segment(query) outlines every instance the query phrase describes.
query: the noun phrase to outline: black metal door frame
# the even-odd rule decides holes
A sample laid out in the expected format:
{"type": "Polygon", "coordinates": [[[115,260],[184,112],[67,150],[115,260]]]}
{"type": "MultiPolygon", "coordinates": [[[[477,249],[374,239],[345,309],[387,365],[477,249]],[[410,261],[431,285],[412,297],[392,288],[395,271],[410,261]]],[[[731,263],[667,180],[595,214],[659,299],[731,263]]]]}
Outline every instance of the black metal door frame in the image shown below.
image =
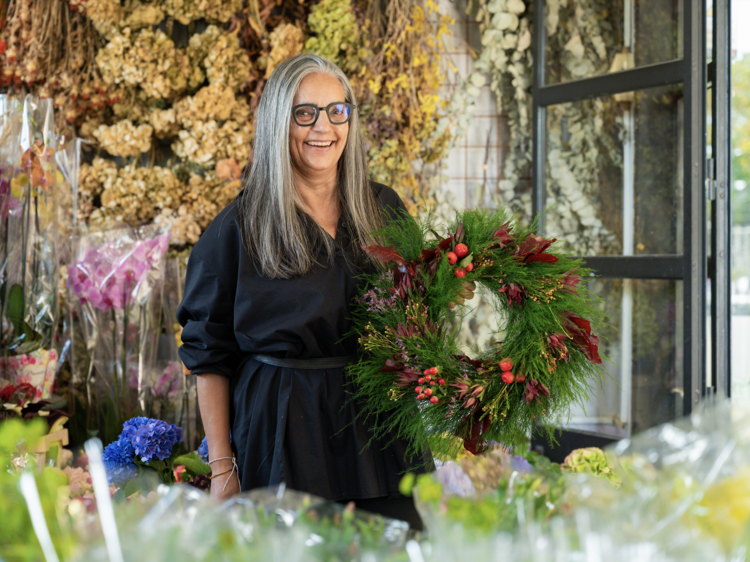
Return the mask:
{"type": "MultiPolygon", "coordinates": [[[[559,84],[545,85],[545,52],[546,32],[534,32],[533,135],[533,158],[532,175],[534,216],[540,216],[545,207],[546,110],[548,106],[607,95],[673,84],[684,84],[684,192],[683,255],[605,256],[583,256],[587,265],[604,278],[681,280],[683,284],[684,339],[683,414],[688,415],[707,392],[706,352],[706,302],[707,278],[712,278],[712,350],[711,387],[719,392],[728,394],[730,386],[729,339],[730,304],[729,233],[730,154],[729,149],[729,0],[714,0],[714,49],[717,71],[713,91],[717,196],[712,206],[713,220],[711,272],[707,266],[707,223],[706,128],[706,8],[702,0],[684,0],[682,10],[683,42],[681,59],[559,84]]],[[[545,30],[545,0],[534,0],[535,30],[545,30]]],[[[539,230],[543,232],[544,224],[540,218],[539,230]]]]}

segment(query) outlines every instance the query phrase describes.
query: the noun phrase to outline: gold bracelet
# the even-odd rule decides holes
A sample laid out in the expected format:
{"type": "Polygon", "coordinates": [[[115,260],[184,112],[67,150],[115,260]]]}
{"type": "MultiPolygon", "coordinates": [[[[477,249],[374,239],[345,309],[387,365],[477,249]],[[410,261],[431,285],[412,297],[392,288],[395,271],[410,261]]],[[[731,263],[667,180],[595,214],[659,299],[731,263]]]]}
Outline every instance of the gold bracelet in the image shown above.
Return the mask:
{"type": "Polygon", "coordinates": [[[209,477],[209,479],[212,479],[216,477],[233,471],[235,469],[233,468],[209,477]]]}

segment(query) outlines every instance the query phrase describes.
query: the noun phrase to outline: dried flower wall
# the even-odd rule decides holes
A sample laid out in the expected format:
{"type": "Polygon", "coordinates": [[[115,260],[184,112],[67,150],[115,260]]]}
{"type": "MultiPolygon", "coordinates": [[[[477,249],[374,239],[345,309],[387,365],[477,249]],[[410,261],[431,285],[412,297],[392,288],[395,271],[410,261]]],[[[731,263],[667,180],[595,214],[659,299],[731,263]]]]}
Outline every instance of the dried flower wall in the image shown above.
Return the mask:
{"type": "Polygon", "coordinates": [[[148,2],[109,0],[8,0],[7,18],[0,32],[0,84],[15,92],[29,92],[54,99],[58,129],[68,137],[79,136],[88,142],[79,175],[77,220],[100,230],[123,224],[137,226],[154,221],[172,234],[172,246],[192,245],[216,213],[239,193],[239,171],[252,156],[254,112],[266,81],[277,64],[303,51],[314,52],[333,60],[348,74],[355,88],[369,151],[373,179],[395,186],[410,205],[428,195],[423,166],[439,160],[453,139],[457,111],[437,94],[445,79],[441,48],[451,18],[441,17],[433,0],[391,0],[381,5],[347,0],[165,0],[148,2]]]}

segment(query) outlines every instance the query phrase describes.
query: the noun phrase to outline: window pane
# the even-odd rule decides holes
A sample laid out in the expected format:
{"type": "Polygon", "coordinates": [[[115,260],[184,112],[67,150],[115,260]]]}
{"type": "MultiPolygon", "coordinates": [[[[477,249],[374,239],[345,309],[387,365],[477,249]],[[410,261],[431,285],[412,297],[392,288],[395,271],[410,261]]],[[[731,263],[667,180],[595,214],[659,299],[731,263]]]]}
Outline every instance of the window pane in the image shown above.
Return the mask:
{"type": "Polygon", "coordinates": [[[547,0],[545,15],[547,29],[545,83],[550,84],[574,80],[681,58],[682,54],[681,14],[683,3],[679,0],[597,0],[582,2],[578,0],[547,0]]]}
{"type": "Polygon", "coordinates": [[[683,97],[681,84],[551,106],[547,108],[546,214],[545,234],[563,239],[578,255],[618,255],[677,254],[682,252],[682,113],[683,97]]]}
{"type": "Polygon", "coordinates": [[[589,283],[589,288],[603,299],[603,307],[609,316],[610,328],[598,334],[602,340],[598,349],[612,361],[603,363],[607,372],[600,388],[596,387],[584,409],[573,411],[570,428],[592,431],[620,438],[672,420],[681,415],[684,389],[681,375],[683,367],[682,281],[598,279],[589,283]]]}
{"type": "Polygon", "coordinates": [[[732,217],[731,244],[732,267],[731,378],[731,400],[746,408],[750,406],[750,346],[746,344],[750,339],[750,35],[746,29],[750,16],[750,0],[734,0],[731,4],[732,40],[733,57],[731,70],[732,106],[731,132],[732,138],[732,190],[731,195],[732,217]]]}

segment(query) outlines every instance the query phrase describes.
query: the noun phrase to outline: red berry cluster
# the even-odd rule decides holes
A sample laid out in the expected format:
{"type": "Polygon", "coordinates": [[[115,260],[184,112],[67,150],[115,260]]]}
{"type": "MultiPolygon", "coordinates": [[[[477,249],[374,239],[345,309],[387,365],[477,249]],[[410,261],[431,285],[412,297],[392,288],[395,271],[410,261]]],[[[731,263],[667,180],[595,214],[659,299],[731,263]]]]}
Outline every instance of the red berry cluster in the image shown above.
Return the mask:
{"type": "Polygon", "coordinates": [[[506,357],[499,362],[499,366],[502,372],[501,377],[502,381],[507,384],[518,383],[522,383],[526,381],[526,376],[518,373],[514,374],[512,371],[513,367],[513,362],[510,357],[506,357]]]}
{"type": "Polygon", "coordinates": [[[431,403],[436,404],[439,402],[439,398],[435,393],[439,387],[445,385],[446,381],[442,378],[434,379],[439,373],[439,367],[433,367],[423,370],[423,376],[418,379],[419,386],[414,387],[417,394],[417,400],[421,400],[428,399],[431,403]],[[434,388],[437,384],[438,388],[434,388]]]}
{"type": "Polygon", "coordinates": [[[454,265],[460,260],[457,267],[454,272],[455,277],[464,278],[467,272],[471,272],[473,269],[473,263],[472,261],[473,255],[470,255],[467,244],[459,243],[455,245],[454,251],[448,251],[447,258],[450,265],[454,265]]]}

